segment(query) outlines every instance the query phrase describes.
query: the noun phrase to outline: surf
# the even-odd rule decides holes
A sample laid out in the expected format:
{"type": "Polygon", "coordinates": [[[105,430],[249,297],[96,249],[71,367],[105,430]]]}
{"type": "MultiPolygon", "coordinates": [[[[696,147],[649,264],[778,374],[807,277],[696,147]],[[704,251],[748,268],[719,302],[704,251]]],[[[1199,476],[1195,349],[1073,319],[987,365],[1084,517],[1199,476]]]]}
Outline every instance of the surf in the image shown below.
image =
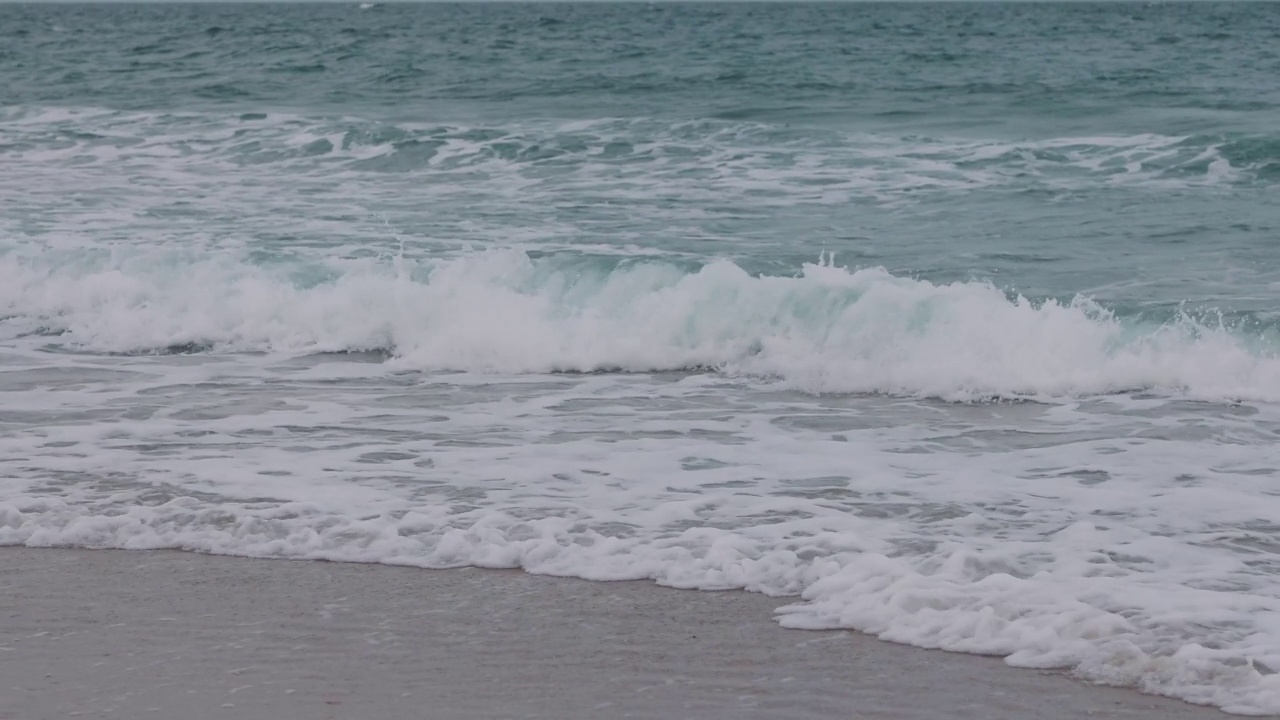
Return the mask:
{"type": "Polygon", "coordinates": [[[531,256],[521,250],[492,250],[438,259],[319,260],[306,265],[257,265],[237,259],[206,259],[149,251],[111,257],[0,256],[0,325],[10,337],[38,338],[47,348],[101,353],[252,352],[291,354],[380,351],[398,369],[506,374],[708,370],[816,393],[870,393],[962,400],[1004,398],[1057,399],[1132,392],[1156,392],[1222,402],[1280,399],[1280,360],[1273,327],[1177,314],[1162,323],[1122,316],[1088,298],[1026,298],[980,280],[939,283],[894,275],[879,267],[847,268],[826,257],[787,276],[752,274],[727,259],[694,266],[651,258],[595,258],[572,254],[531,256]]]}

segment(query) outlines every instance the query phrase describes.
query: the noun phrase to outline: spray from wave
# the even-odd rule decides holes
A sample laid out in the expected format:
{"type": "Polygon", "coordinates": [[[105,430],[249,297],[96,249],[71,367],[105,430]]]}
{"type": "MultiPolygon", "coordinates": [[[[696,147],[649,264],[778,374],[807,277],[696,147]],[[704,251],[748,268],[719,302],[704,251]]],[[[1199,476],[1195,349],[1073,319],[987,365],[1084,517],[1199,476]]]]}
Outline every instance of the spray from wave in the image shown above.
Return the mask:
{"type": "Polygon", "coordinates": [[[1183,316],[1162,324],[1123,318],[1083,297],[1067,302],[1028,300],[979,281],[942,284],[895,276],[879,268],[847,270],[826,259],[790,277],[754,276],[727,260],[690,268],[665,262],[553,256],[534,259],[522,252],[503,249],[436,261],[336,260],[310,265],[256,266],[232,259],[196,259],[152,251],[131,255],[0,257],[0,310],[6,335],[56,334],[59,346],[90,352],[147,353],[169,348],[296,353],[380,350],[404,368],[513,374],[555,372],[642,372],[705,369],[778,381],[805,391],[903,394],[947,399],[1071,397],[1133,391],[1165,392],[1218,401],[1280,399],[1280,355],[1269,333],[1208,324],[1183,316]]]}

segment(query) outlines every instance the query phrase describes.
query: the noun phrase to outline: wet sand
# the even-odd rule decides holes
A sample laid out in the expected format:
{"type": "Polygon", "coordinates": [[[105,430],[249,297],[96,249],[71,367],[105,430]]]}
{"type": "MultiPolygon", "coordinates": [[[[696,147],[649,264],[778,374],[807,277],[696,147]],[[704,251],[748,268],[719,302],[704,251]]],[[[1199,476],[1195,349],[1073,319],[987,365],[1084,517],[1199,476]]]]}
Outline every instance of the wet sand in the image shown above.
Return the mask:
{"type": "Polygon", "coordinates": [[[372,565],[233,558],[179,552],[0,548],[0,720],[82,717],[311,720],[335,719],[686,718],[1032,719],[1101,718],[1181,720],[1230,718],[1218,711],[1127,690],[1086,685],[1060,673],[1010,668],[997,659],[910,648],[852,632],[784,630],[772,620],[772,610],[787,601],[741,592],[691,592],[641,582],[597,583],[497,570],[425,570],[372,565]]]}

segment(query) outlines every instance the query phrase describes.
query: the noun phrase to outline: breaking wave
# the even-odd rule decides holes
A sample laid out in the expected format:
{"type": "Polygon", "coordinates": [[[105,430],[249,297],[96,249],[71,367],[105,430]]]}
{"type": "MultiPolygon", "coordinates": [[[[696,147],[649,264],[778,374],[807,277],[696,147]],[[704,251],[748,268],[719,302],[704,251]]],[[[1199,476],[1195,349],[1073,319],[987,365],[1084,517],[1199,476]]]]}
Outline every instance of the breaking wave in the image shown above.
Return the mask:
{"type": "Polygon", "coordinates": [[[795,276],[753,275],[728,260],[693,266],[655,260],[553,255],[534,258],[516,249],[473,253],[441,261],[336,260],[272,267],[225,259],[193,259],[157,252],[53,262],[49,255],[0,257],[0,311],[6,336],[22,335],[64,349],[108,353],[216,351],[286,353],[384,351],[402,368],[512,374],[558,372],[644,372],[703,369],[777,381],[805,391],[895,394],[949,399],[1070,397],[1136,391],[1165,392],[1218,401],[1280,399],[1280,359],[1276,331],[1264,323],[1213,323],[1178,313],[1161,323],[1122,316],[1085,298],[1032,300],[977,281],[940,284],[890,274],[881,268],[844,269],[828,261],[807,265],[795,276]]]}

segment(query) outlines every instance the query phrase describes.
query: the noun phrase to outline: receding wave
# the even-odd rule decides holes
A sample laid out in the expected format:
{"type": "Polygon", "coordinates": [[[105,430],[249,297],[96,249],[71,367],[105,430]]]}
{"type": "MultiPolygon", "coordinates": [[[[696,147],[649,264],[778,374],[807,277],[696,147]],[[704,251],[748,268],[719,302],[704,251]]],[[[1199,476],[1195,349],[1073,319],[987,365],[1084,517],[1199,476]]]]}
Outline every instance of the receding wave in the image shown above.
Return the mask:
{"type": "Polygon", "coordinates": [[[6,337],[45,341],[56,332],[59,347],[99,353],[242,351],[277,353],[386,352],[397,366],[411,369],[513,374],[559,372],[641,372],[705,369],[773,381],[811,392],[885,393],[950,399],[1071,397],[1140,390],[1172,393],[1210,400],[1280,400],[1280,357],[1275,329],[1261,323],[1210,323],[1179,315],[1160,323],[1119,316],[1085,297],[1063,302],[1012,296],[983,281],[942,284],[895,276],[880,268],[844,269],[827,262],[806,265],[794,276],[754,276],[727,260],[691,267],[655,260],[607,260],[571,255],[530,256],[511,250],[479,252],[432,262],[353,260],[276,269],[230,260],[202,260],[153,252],[124,257],[53,261],[44,257],[0,256],[0,312],[6,337]]]}

